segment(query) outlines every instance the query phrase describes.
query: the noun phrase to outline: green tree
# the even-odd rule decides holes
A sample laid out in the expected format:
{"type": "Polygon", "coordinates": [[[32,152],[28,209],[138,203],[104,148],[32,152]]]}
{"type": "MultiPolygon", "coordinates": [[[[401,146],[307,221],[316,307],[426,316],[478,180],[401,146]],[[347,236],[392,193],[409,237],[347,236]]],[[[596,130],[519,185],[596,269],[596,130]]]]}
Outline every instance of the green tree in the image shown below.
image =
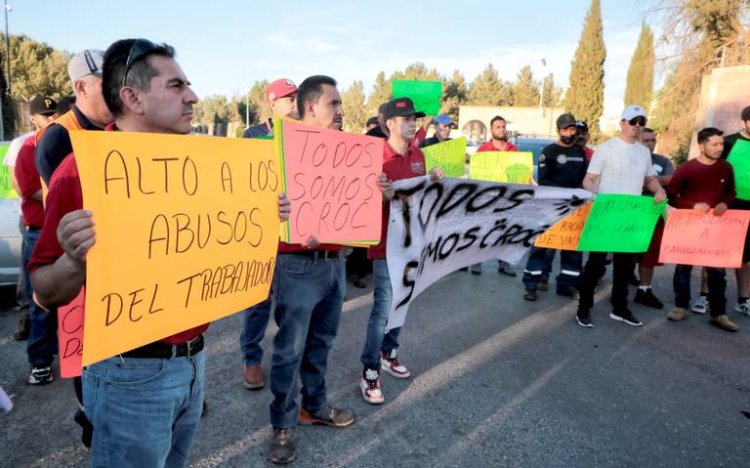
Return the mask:
{"type": "Polygon", "coordinates": [[[232,121],[233,117],[238,118],[236,104],[233,106],[224,95],[213,95],[205,98],[196,103],[193,110],[194,110],[193,122],[198,124],[209,125],[215,124],[220,122],[225,123],[232,121]]]}
{"type": "MultiPolygon", "coordinates": [[[[71,94],[72,90],[67,71],[67,64],[71,55],[64,51],[59,51],[44,43],[38,42],[23,35],[19,36],[10,35],[10,55],[11,75],[10,79],[11,97],[20,100],[30,100],[33,96],[47,95],[57,99],[71,94]]],[[[4,35],[0,35],[0,41],[5,41],[4,35]]],[[[5,73],[6,65],[3,61],[2,66],[5,73]]]]}
{"type": "Polygon", "coordinates": [[[543,94],[543,99],[542,99],[544,107],[552,107],[557,106],[561,104],[561,98],[563,93],[563,89],[559,87],[554,85],[554,74],[550,73],[544,78],[542,86],[543,94]]]}
{"type": "Polygon", "coordinates": [[[391,87],[390,80],[385,78],[385,72],[381,71],[377,75],[371,91],[367,99],[367,103],[366,107],[368,116],[373,116],[377,115],[378,107],[382,104],[391,99],[391,87]]]}
{"type": "Polygon", "coordinates": [[[604,64],[606,56],[603,34],[600,0],[592,0],[590,8],[584,21],[584,25],[577,49],[572,63],[569,82],[569,87],[566,94],[565,103],[566,110],[573,113],[576,117],[589,123],[592,138],[597,139],[600,131],[599,120],[603,112],[604,96],[604,64]]]}
{"type": "Polygon", "coordinates": [[[497,71],[492,64],[489,64],[473,81],[470,86],[468,94],[468,104],[475,105],[496,106],[513,104],[513,97],[512,90],[499,76],[497,71]]]}
{"type": "Polygon", "coordinates": [[[454,121],[458,120],[460,104],[466,104],[468,96],[468,87],[465,78],[458,70],[454,70],[450,78],[443,81],[443,100],[440,111],[449,115],[454,121]]]}
{"type": "Polygon", "coordinates": [[[360,133],[364,130],[366,121],[369,116],[365,107],[365,98],[363,82],[358,80],[353,82],[350,86],[342,95],[342,105],[344,113],[344,127],[346,131],[353,133],[360,133]]]}
{"type": "Polygon", "coordinates": [[[627,78],[624,102],[625,105],[636,104],[640,105],[646,109],[650,108],[653,97],[654,67],[655,62],[654,39],[653,33],[650,27],[644,22],[642,26],[638,42],[629,66],[627,78]]]}
{"type": "Polygon", "coordinates": [[[271,111],[265,103],[265,90],[269,83],[267,80],[255,81],[248,94],[241,97],[237,104],[237,111],[241,120],[245,126],[249,126],[257,124],[271,117],[271,111]],[[247,112],[248,106],[249,102],[249,112],[247,112]]]}
{"type": "Polygon", "coordinates": [[[538,106],[540,97],[539,85],[533,78],[533,73],[530,66],[526,65],[517,73],[517,80],[512,86],[515,106],[538,106]]]}
{"type": "Polygon", "coordinates": [[[408,80],[431,81],[440,81],[442,78],[435,68],[429,70],[423,62],[416,62],[409,65],[402,71],[396,71],[391,75],[390,80],[408,80]]]}

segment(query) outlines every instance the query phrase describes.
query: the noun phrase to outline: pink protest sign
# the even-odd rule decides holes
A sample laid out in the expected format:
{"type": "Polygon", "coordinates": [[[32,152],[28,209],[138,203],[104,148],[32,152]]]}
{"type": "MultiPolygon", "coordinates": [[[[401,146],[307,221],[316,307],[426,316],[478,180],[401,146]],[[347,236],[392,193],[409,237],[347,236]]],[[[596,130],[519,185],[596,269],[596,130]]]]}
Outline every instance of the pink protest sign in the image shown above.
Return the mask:
{"type": "Polygon", "coordinates": [[[720,216],[716,216],[711,212],[704,214],[694,210],[686,209],[670,210],[662,239],[659,261],[665,263],[716,267],[721,268],[737,268],[741,266],[744,243],[748,225],[750,221],[750,211],[729,210],[720,216]]]}
{"type": "Polygon", "coordinates": [[[85,301],[85,289],[82,287],[79,293],[69,304],[58,308],[58,330],[59,352],[60,370],[62,378],[70,378],[80,376],[82,372],[83,334],[83,316],[85,301]]]}
{"type": "Polygon", "coordinates": [[[284,172],[285,190],[294,207],[287,229],[287,238],[290,243],[304,244],[313,235],[321,243],[375,243],[380,239],[382,210],[382,195],[377,185],[377,177],[382,171],[383,139],[308,126],[295,122],[283,120],[277,123],[282,131],[277,133],[277,146],[280,150],[284,172]]]}

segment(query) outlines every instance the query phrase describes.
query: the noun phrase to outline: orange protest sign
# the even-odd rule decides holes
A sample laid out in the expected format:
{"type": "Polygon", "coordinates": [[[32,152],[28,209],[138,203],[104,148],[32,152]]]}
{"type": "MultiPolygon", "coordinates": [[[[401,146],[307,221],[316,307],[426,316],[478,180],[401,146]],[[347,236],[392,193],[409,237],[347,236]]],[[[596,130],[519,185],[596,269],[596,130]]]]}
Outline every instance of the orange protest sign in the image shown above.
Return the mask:
{"type": "Polygon", "coordinates": [[[58,318],[58,337],[59,353],[60,373],[62,378],[69,378],[81,376],[82,370],[83,338],[83,328],[85,296],[85,288],[81,288],[79,294],[68,304],[58,308],[57,312],[58,318]]]}
{"type": "Polygon", "coordinates": [[[716,216],[711,212],[704,214],[688,209],[676,209],[669,212],[661,243],[659,262],[666,263],[724,268],[737,268],[741,267],[745,238],[750,217],[750,211],[729,210],[720,216],[716,216]]]}
{"type": "Polygon", "coordinates": [[[589,215],[593,202],[589,201],[569,215],[556,223],[543,233],[538,236],[535,241],[534,246],[541,248],[547,248],[561,250],[576,250],[586,221],[589,215]]]}
{"type": "Polygon", "coordinates": [[[278,240],[278,194],[281,189],[281,169],[272,141],[124,132],[80,132],[70,132],[83,190],[84,207],[92,211],[96,228],[96,243],[88,254],[83,363],[84,366],[234,313],[267,298],[274,270],[278,240]]]}
{"type": "Polygon", "coordinates": [[[276,145],[281,154],[284,170],[284,188],[294,208],[286,232],[281,235],[282,240],[303,245],[312,234],[322,243],[338,243],[375,244],[379,241],[381,230],[382,196],[377,184],[377,177],[382,171],[383,139],[307,126],[294,121],[277,120],[274,127],[281,130],[276,133],[276,145]]]}

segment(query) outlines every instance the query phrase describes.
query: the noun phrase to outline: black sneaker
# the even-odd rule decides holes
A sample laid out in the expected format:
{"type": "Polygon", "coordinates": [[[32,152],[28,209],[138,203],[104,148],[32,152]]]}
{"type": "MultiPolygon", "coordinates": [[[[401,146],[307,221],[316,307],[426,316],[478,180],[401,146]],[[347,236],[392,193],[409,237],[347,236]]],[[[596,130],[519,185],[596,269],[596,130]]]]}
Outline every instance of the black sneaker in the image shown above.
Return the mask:
{"type": "Polygon", "coordinates": [[[662,309],[664,305],[653,293],[651,287],[645,291],[639,288],[636,293],[634,298],[634,302],[641,304],[645,306],[657,309],[662,309]]]}
{"type": "Polygon", "coordinates": [[[537,292],[535,291],[530,290],[526,289],[524,294],[523,299],[527,301],[536,301],[537,299],[537,292]]]}
{"type": "Polygon", "coordinates": [[[576,317],[577,322],[581,327],[590,328],[594,327],[589,310],[578,310],[576,317]]]}
{"type": "Polygon", "coordinates": [[[42,385],[50,383],[54,380],[52,372],[50,367],[39,367],[41,368],[34,367],[32,370],[28,380],[28,384],[35,385],[42,385]]]}
{"type": "Polygon", "coordinates": [[[275,464],[288,464],[294,461],[296,457],[296,446],[293,437],[293,429],[289,428],[279,428],[273,427],[273,439],[269,456],[269,461],[275,464]]]}
{"type": "Polygon", "coordinates": [[[637,327],[641,326],[642,324],[632,313],[632,312],[627,309],[623,311],[614,311],[610,313],[609,317],[616,321],[623,322],[629,325],[637,327]]]}

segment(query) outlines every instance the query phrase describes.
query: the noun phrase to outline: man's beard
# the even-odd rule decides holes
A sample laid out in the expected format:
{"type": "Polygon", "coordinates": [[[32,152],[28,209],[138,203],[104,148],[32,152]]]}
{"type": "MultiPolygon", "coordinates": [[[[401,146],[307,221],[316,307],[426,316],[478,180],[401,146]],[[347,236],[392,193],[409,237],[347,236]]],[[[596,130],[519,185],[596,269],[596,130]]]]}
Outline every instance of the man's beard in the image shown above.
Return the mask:
{"type": "Polygon", "coordinates": [[[503,142],[507,142],[507,134],[499,136],[497,135],[493,135],[493,139],[503,142]]]}

